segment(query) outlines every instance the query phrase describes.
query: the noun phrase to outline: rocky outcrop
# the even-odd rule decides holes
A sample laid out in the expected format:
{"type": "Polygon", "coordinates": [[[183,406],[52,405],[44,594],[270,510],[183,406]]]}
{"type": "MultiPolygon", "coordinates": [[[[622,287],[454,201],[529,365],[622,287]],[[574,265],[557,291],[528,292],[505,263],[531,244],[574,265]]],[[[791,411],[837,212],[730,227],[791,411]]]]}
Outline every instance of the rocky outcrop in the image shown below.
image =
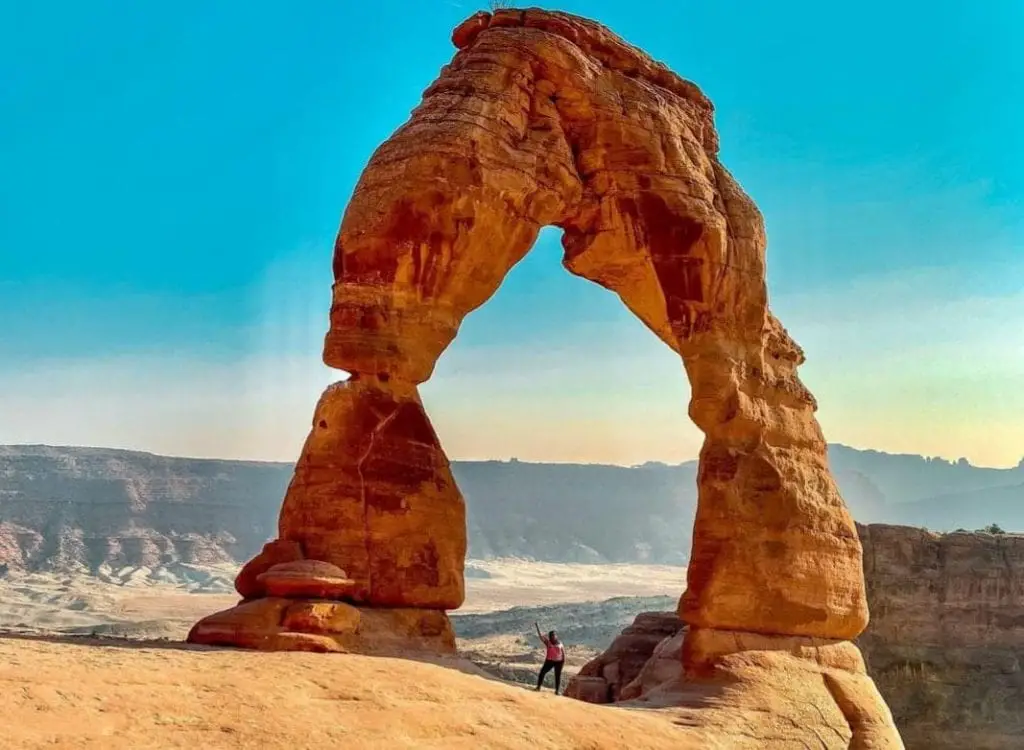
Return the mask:
{"type": "MultiPolygon", "coordinates": [[[[299,545],[304,559],[341,567],[354,582],[347,603],[365,608],[448,610],[462,604],[465,548],[465,506],[418,393],[467,314],[487,301],[547,225],[562,228],[567,270],[611,290],[683,361],[691,386],[690,417],[705,434],[698,473],[698,497],[687,583],[678,611],[689,626],[681,656],[690,686],[736,686],[734,707],[763,708],[765,691],[783,690],[801,717],[809,695],[828,706],[822,724],[839,736],[829,746],[900,746],[887,712],[866,675],[853,639],[868,623],[860,542],[831,474],[814,399],[796,375],[804,354],[767,307],[764,223],[756,207],[719,161],[712,105],[698,89],[593,21],[529,8],[476,14],[453,32],[456,54],[406,123],[373,153],[345,213],[335,246],[333,299],[324,363],[352,375],[323,394],[281,511],[279,540],[299,545]]],[[[236,645],[283,649],[321,635],[279,618],[271,640],[254,640],[238,608],[197,623],[189,639],[203,644],[237,635],[236,645]]],[[[275,620],[276,599],[250,601],[256,633],[275,620]]],[[[703,721],[719,721],[705,705],[703,721]]]]}
{"type": "Polygon", "coordinates": [[[936,750],[967,748],[993,750],[1020,748],[1024,731],[1024,671],[1020,662],[1024,653],[1024,536],[965,532],[938,534],[915,528],[871,524],[860,529],[865,552],[864,566],[872,615],[871,625],[859,640],[873,676],[890,706],[909,747],[936,750]]]}
{"type": "MultiPolygon", "coordinates": [[[[594,703],[611,703],[619,701],[624,688],[635,680],[663,641],[669,641],[683,630],[684,625],[676,612],[648,612],[637,615],[633,623],[620,633],[606,651],[586,664],[570,681],[566,695],[594,703]]],[[[677,673],[682,667],[681,656],[677,651],[676,658],[677,673]]]]}
{"type": "MultiPolygon", "coordinates": [[[[1003,750],[1020,747],[1024,729],[1024,672],[1020,663],[1024,639],[1024,535],[959,532],[939,535],[919,528],[875,524],[858,527],[864,548],[864,569],[873,621],[858,641],[871,675],[884,697],[909,748],[1003,750]]],[[[667,636],[652,648],[651,641],[629,636],[633,628],[627,628],[604,653],[583,667],[567,688],[568,695],[593,703],[664,700],[663,694],[678,690],[684,667],[678,656],[684,622],[676,619],[677,636],[667,636]],[[628,652],[631,676],[638,661],[644,664],[628,686],[622,686],[621,655],[628,652]]],[[[657,620],[667,633],[674,625],[665,612],[639,614],[637,622],[657,620]]]]}

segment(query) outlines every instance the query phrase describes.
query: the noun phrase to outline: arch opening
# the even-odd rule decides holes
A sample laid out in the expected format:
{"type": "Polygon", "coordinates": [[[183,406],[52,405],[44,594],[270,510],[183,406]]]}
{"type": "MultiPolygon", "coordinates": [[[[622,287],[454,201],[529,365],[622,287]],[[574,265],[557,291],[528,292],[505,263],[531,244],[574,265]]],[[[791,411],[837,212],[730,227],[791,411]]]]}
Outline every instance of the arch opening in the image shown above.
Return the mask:
{"type": "MultiPolygon", "coordinates": [[[[493,298],[466,317],[454,341],[441,358],[433,376],[421,389],[423,401],[447,454],[453,458],[453,475],[467,503],[470,556],[525,556],[552,562],[647,562],[679,565],[685,562],[696,502],[695,459],[700,446],[700,434],[684,416],[690,393],[678,359],[605,289],[551,266],[562,253],[557,230],[542,232],[534,249],[512,269],[493,298]],[[594,477],[607,476],[604,485],[594,477]]],[[[685,581],[680,573],[673,590],[678,596],[685,581]]],[[[628,596],[628,586],[614,593],[628,596]]]]}

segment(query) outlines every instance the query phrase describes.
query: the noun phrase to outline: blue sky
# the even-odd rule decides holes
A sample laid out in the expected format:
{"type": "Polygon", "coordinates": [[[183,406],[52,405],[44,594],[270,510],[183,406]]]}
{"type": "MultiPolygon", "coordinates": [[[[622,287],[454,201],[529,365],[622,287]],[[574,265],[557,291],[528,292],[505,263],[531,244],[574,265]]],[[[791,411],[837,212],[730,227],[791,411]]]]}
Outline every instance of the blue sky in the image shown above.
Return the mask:
{"type": "MultiPolygon", "coordinates": [[[[131,3],[38,1],[0,7],[0,332],[0,441],[112,445],[178,454],[291,460],[297,455],[321,387],[337,377],[318,362],[329,302],[330,248],[347,199],[371,151],[406,118],[452,52],[450,30],[480,5],[461,0],[131,3]]],[[[1016,0],[827,4],[798,0],[789,3],[572,0],[557,7],[598,19],[702,87],[716,103],[723,160],[765,212],[768,234],[772,307],[809,354],[802,375],[821,403],[820,418],[830,441],[1008,466],[1024,455],[1024,73],[1024,4],[1016,0]]],[[[556,231],[548,231],[488,305],[473,314],[422,393],[451,456],[630,463],[693,458],[701,438],[686,416],[687,385],[680,364],[607,293],[561,271],[556,231]]]]}

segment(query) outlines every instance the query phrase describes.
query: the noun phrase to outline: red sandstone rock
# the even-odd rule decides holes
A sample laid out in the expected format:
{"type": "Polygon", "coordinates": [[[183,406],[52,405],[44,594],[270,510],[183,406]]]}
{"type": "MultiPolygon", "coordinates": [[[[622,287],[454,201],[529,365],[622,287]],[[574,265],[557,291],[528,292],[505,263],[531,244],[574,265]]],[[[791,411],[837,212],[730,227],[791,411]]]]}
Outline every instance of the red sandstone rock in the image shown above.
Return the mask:
{"type": "Polygon", "coordinates": [[[859,540],[826,464],[825,442],[814,416],[816,403],[795,373],[804,355],[767,308],[764,224],[755,206],[719,161],[711,105],[700,91],[595,23],[564,14],[531,10],[497,12],[445,69],[407,123],[373,154],[346,211],[336,243],[334,298],[323,357],[330,366],[358,373],[387,373],[391,383],[426,381],[465,315],[488,300],[513,265],[528,252],[543,225],[562,227],[567,269],[610,289],[684,360],[692,388],[690,415],[707,436],[701,456],[700,495],[683,617],[694,626],[831,638],[854,638],[867,623],[859,540]]]}
{"type": "MultiPolygon", "coordinates": [[[[864,664],[856,647],[847,641],[830,642],[807,638],[709,630],[687,633],[682,630],[658,643],[637,676],[614,696],[610,679],[596,676],[575,677],[566,695],[592,703],[618,702],[631,706],[674,709],[683,725],[700,727],[726,747],[805,747],[874,749],[903,747],[889,710],[869,677],[864,672],[864,664]],[[684,673],[685,648],[696,649],[703,660],[684,673]]],[[[607,651],[584,667],[581,674],[605,670],[614,663],[635,624],[624,631],[607,651]]],[[[635,621],[671,623],[663,613],[643,613],[635,621]]],[[[645,644],[639,642],[633,652],[637,656],[645,644]]]]}
{"type": "Polygon", "coordinates": [[[682,678],[682,652],[685,630],[681,630],[674,635],[664,638],[656,647],[635,678],[619,691],[619,701],[629,701],[650,694],[664,684],[675,682],[682,678]]]}
{"type": "MultiPolygon", "coordinates": [[[[828,747],[901,747],[886,710],[856,663],[860,656],[849,642],[867,623],[861,544],[828,467],[824,439],[814,415],[817,403],[796,375],[804,354],[768,309],[764,224],[758,209],[720,162],[712,106],[700,90],[593,21],[531,8],[476,15],[454,32],[458,52],[405,124],[375,151],[356,187],[335,243],[333,300],[323,354],[326,365],[353,373],[351,381],[332,386],[322,397],[282,510],[279,536],[299,544],[305,556],[340,566],[357,582],[353,600],[379,607],[453,608],[463,601],[462,565],[466,547],[464,505],[417,393],[468,313],[486,302],[547,225],[562,228],[566,269],[617,293],[623,303],[681,358],[691,383],[690,417],[705,434],[698,477],[699,493],[687,587],[678,611],[691,628],[681,649],[688,676],[703,685],[730,684],[740,704],[760,712],[774,689],[788,696],[786,712],[831,731],[828,747]]],[[[361,611],[360,634],[373,628],[370,608],[361,611]]],[[[809,733],[796,728],[788,740],[805,744],[809,733]]],[[[619,663],[608,675],[618,683],[624,677],[619,663]]],[[[414,636],[428,625],[422,620],[408,631],[414,636]]]]}
{"type": "Polygon", "coordinates": [[[597,704],[604,704],[613,702],[610,693],[611,687],[605,677],[597,676],[576,675],[570,681],[565,692],[566,696],[585,702],[597,704]]]}
{"type": "Polygon", "coordinates": [[[295,562],[281,563],[273,566],[256,578],[269,597],[335,599],[339,599],[351,596],[355,588],[355,582],[346,575],[345,571],[331,564],[315,560],[300,560],[295,562]]]}
{"type": "Polygon", "coordinates": [[[375,606],[450,609],[460,606],[464,597],[463,567],[466,550],[465,505],[449,469],[449,464],[413,384],[367,377],[355,377],[327,388],[316,407],[312,428],[301,453],[282,508],[279,527],[281,537],[300,544],[306,556],[342,567],[355,582],[354,601],[375,606]]]}
{"type": "Polygon", "coordinates": [[[339,602],[314,601],[297,603],[288,607],[280,624],[285,630],[306,633],[335,634],[354,634],[358,632],[362,616],[358,609],[350,605],[339,602]]]}
{"type": "Polygon", "coordinates": [[[284,599],[262,598],[240,604],[232,608],[206,617],[193,627],[187,637],[188,642],[216,646],[231,646],[264,650],[276,650],[277,637],[284,613],[290,602],[284,599]]]}
{"type": "Polygon", "coordinates": [[[235,588],[244,599],[250,599],[265,595],[264,587],[259,580],[260,576],[276,564],[292,562],[303,558],[301,547],[297,542],[282,540],[275,540],[266,544],[258,555],[244,565],[236,577],[235,588]]]}
{"type": "Polygon", "coordinates": [[[957,532],[939,535],[919,528],[875,524],[858,528],[865,549],[864,566],[872,617],[868,628],[858,641],[873,677],[891,709],[908,746],[942,750],[968,749],[1007,750],[1020,747],[1024,731],[1024,682],[1021,678],[1021,647],[1024,642],[1024,535],[957,532]]]}
{"type": "Polygon", "coordinates": [[[366,654],[452,654],[456,653],[454,633],[447,615],[438,610],[361,608],[339,602],[321,601],[298,601],[291,599],[270,597],[254,600],[206,617],[194,626],[187,638],[192,643],[215,646],[230,646],[270,651],[356,652],[366,654]]]}
{"type": "Polygon", "coordinates": [[[617,292],[625,304],[682,357],[692,385],[691,416],[706,435],[699,475],[699,499],[687,589],[679,610],[694,627],[838,639],[857,636],[867,622],[859,540],[828,469],[824,440],[814,416],[816,403],[795,373],[804,355],[767,308],[764,228],[756,207],[719,162],[711,106],[699,90],[595,23],[564,14],[531,10],[495,13],[476,34],[428,90],[412,118],[378,149],[359,180],[336,242],[334,298],[323,357],[328,365],[355,373],[351,381],[333,386],[323,396],[281,514],[281,538],[299,543],[306,556],[336,564],[357,580],[356,600],[382,606],[456,608],[461,602],[465,540],[463,503],[416,391],[454,336],[463,317],[488,299],[546,224],[563,227],[568,270],[617,292]]]}
{"type": "Polygon", "coordinates": [[[570,680],[565,693],[569,696],[595,703],[618,702],[623,688],[635,680],[660,643],[680,632],[685,626],[675,612],[649,612],[639,614],[631,625],[623,630],[606,651],[583,666],[577,675],[570,680]],[[598,687],[598,680],[603,684],[604,688],[598,687]]]}
{"type": "Polygon", "coordinates": [[[491,18],[491,14],[484,12],[478,12],[458,26],[453,32],[452,37],[452,41],[455,47],[459,49],[467,47],[474,41],[481,31],[485,29],[489,25],[491,18]]]}

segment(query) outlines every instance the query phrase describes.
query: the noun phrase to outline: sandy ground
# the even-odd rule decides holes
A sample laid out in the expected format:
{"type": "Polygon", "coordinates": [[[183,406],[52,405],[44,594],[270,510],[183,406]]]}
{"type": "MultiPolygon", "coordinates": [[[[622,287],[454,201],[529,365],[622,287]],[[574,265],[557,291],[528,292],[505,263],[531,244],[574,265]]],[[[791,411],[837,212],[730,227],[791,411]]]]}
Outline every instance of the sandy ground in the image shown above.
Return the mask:
{"type": "Polygon", "coordinates": [[[531,562],[505,559],[490,561],[469,561],[468,566],[466,603],[457,611],[461,614],[492,611],[518,606],[531,606],[578,602],[599,601],[619,596],[680,596],[685,588],[686,568],[681,566],[628,564],[592,565],[531,562]],[[473,573],[479,569],[492,578],[474,578],[473,573]]]}
{"type": "Polygon", "coordinates": [[[66,748],[70,750],[141,750],[153,748],[312,748],[337,747],[394,750],[402,748],[543,750],[547,748],[593,750],[708,747],[666,713],[595,706],[486,679],[471,665],[450,663],[446,666],[384,658],[292,653],[263,653],[154,644],[27,636],[0,638],[0,748],[66,748]]]}

